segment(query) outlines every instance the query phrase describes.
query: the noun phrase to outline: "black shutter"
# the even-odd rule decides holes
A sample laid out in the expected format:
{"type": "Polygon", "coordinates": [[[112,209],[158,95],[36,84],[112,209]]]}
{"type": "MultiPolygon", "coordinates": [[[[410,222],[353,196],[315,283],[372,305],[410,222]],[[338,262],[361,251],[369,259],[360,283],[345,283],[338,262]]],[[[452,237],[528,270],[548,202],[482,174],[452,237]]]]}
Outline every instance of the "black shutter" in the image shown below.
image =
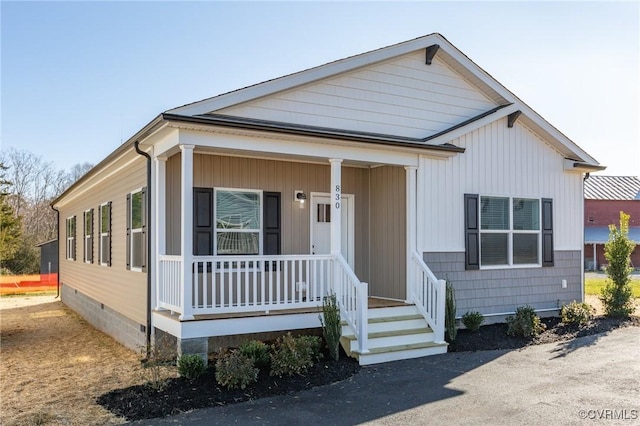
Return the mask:
{"type": "Polygon", "coordinates": [[[480,262],[479,255],[479,196],[476,194],[464,194],[464,201],[465,225],[465,270],[478,270],[480,262]]]}
{"type": "Polygon", "coordinates": [[[91,229],[90,232],[90,240],[91,258],[91,262],[93,265],[94,261],[94,233],[95,229],[94,218],[94,208],[90,209],[90,219],[91,217],[90,224],[91,229]]]}
{"type": "Polygon", "coordinates": [[[554,257],[553,234],[553,200],[544,198],[542,200],[542,266],[547,267],[554,266],[554,257]]]}
{"type": "Polygon", "coordinates": [[[84,212],[83,215],[83,257],[82,261],[85,262],[87,258],[88,247],[87,242],[85,236],[87,231],[86,216],[87,212],[84,212]]]}
{"type": "Polygon", "coordinates": [[[108,224],[108,235],[107,240],[108,238],[108,243],[109,251],[107,259],[107,266],[112,266],[112,202],[108,202],[107,210],[108,218],[107,220],[108,224]]]}
{"type": "Polygon", "coordinates": [[[281,192],[263,192],[263,255],[277,255],[281,254],[281,192]]]}
{"type": "Polygon", "coordinates": [[[193,199],[193,254],[202,256],[213,255],[213,234],[214,230],[213,209],[213,188],[194,188],[193,199]]]}
{"type": "Polygon", "coordinates": [[[126,269],[129,270],[131,269],[131,262],[130,258],[131,248],[131,194],[127,194],[126,205],[126,269]]]}
{"type": "Polygon", "coordinates": [[[147,268],[147,239],[148,235],[147,224],[148,220],[147,213],[148,215],[147,196],[147,190],[145,186],[142,191],[141,201],[142,205],[141,207],[142,211],[141,218],[142,223],[141,238],[141,243],[142,247],[140,247],[141,255],[141,260],[142,264],[141,266],[142,272],[146,272],[147,268]]]}
{"type": "Polygon", "coordinates": [[[73,218],[74,229],[73,232],[74,232],[73,237],[74,237],[73,244],[72,253],[73,251],[72,257],[74,261],[76,260],[77,250],[77,220],[75,215],[73,218]]]}

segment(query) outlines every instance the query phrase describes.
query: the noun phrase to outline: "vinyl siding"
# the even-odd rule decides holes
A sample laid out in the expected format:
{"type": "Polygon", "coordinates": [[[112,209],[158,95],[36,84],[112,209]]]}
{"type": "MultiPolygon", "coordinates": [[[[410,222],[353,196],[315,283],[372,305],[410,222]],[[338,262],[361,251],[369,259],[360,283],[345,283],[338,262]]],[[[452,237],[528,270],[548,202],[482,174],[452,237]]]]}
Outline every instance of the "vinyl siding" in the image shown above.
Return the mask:
{"type": "Polygon", "coordinates": [[[365,67],[335,77],[213,112],[221,114],[308,125],[422,138],[436,133],[493,108],[496,104],[436,57],[430,66],[425,64],[425,51],[421,50],[416,52],[365,67]]]}
{"type": "MultiPolygon", "coordinates": [[[[310,254],[310,219],[309,202],[302,210],[293,199],[294,190],[302,190],[308,195],[312,192],[329,192],[330,180],[330,165],[326,165],[245,158],[203,154],[194,154],[194,187],[217,187],[255,189],[282,193],[282,254],[310,254]]],[[[369,276],[369,170],[365,168],[342,167],[343,194],[355,194],[355,272],[362,281],[367,281],[369,276]]],[[[181,190],[180,186],[181,164],[180,153],[167,159],[167,254],[180,254],[180,204],[181,190]]]]}
{"type": "Polygon", "coordinates": [[[99,175],[104,176],[117,169],[124,166],[126,162],[133,160],[126,168],[87,188],[83,193],[60,200],[60,281],[66,285],[101,303],[140,324],[146,324],[146,273],[133,272],[126,269],[126,195],[130,192],[146,185],[146,160],[134,153],[104,168],[106,169],[99,175]],[[112,201],[112,266],[101,266],[98,262],[98,207],[108,201],[112,201]],[[94,208],[94,264],[85,264],[82,257],[84,244],[82,236],[83,228],[83,211],[94,208]],[[66,259],[65,252],[66,237],[65,219],[75,214],[77,222],[76,261],[66,259]]]}
{"type": "Polygon", "coordinates": [[[565,172],[563,168],[563,157],[529,129],[517,121],[513,128],[507,128],[507,119],[504,118],[451,141],[455,145],[465,148],[466,152],[444,161],[421,157],[418,186],[422,201],[418,207],[418,220],[422,221],[422,232],[418,236],[419,249],[424,252],[464,252],[464,218],[463,199],[465,193],[485,195],[548,198],[553,198],[554,240],[555,250],[582,250],[582,174],[565,172]]]}
{"type": "Polygon", "coordinates": [[[370,294],[378,296],[399,299],[406,299],[405,263],[406,255],[406,206],[405,171],[402,167],[382,166],[371,170],[371,262],[370,294]]]}

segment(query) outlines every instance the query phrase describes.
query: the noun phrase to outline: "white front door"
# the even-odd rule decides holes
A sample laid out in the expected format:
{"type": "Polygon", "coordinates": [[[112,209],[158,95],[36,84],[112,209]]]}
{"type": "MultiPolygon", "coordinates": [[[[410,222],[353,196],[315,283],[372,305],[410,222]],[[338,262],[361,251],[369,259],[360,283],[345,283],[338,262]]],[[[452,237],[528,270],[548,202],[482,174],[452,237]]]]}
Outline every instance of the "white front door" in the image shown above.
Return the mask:
{"type": "MultiPolygon", "coordinates": [[[[331,232],[330,228],[331,216],[331,200],[329,194],[317,194],[311,193],[311,254],[330,254],[330,240],[331,232]]],[[[342,194],[341,215],[341,252],[343,256],[352,269],[354,268],[354,196],[351,194],[342,194]]]]}

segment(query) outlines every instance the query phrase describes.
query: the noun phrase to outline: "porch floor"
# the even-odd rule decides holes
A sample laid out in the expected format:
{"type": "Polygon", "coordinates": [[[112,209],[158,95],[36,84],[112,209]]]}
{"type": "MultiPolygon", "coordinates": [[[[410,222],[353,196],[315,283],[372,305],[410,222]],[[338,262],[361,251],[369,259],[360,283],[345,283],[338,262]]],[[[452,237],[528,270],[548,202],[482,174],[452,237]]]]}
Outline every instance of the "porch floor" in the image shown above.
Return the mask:
{"type": "MultiPolygon", "coordinates": [[[[300,314],[321,312],[320,308],[309,309],[301,308],[299,309],[291,309],[267,311],[248,312],[238,313],[211,314],[201,315],[195,315],[193,320],[189,321],[214,320],[223,319],[244,318],[266,316],[300,314]]],[[[403,306],[407,305],[404,301],[400,300],[388,299],[373,297],[368,297],[368,308],[370,309],[403,306]]],[[[157,311],[155,313],[172,319],[177,320],[178,314],[166,310],[157,311]]]]}

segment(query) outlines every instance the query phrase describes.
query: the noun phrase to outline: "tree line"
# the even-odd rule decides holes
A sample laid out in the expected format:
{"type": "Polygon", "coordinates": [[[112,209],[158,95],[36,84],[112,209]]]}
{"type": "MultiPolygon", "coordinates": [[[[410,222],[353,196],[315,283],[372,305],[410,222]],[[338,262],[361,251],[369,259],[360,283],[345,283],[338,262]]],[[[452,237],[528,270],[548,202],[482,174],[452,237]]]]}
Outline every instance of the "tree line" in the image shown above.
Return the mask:
{"type": "Polygon", "coordinates": [[[68,170],[58,169],[53,162],[46,161],[40,156],[25,150],[9,148],[0,152],[0,266],[2,274],[27,274],[39,272],[39,250],[35,245],[57,238],[57,214],[50,206],[51,202],[94,166],[88,162],[76,164],[68,170]]]}

